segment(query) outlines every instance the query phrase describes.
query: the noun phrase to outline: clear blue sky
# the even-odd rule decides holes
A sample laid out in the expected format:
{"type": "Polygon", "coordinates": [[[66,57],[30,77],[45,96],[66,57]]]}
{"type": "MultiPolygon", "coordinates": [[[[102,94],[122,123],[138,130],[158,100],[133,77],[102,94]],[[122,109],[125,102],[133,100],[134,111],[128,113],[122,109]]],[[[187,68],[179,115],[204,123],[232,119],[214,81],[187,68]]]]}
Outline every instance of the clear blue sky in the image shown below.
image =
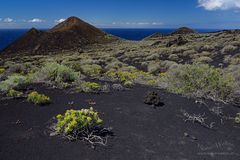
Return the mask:
{"type": "Polygon", "coordinates": [[[212,28],[219,29],[240,28],[240,0],[40,0],[1,0],[0,5],[0,28],[28,28],[32,27],[43,28],[49,28],[58,23],[60,19],[65,19],[70,16],[76,16],[98,27],[105,28],[174,28],[182,26],[188,26],[194,28],[212,28]]]}

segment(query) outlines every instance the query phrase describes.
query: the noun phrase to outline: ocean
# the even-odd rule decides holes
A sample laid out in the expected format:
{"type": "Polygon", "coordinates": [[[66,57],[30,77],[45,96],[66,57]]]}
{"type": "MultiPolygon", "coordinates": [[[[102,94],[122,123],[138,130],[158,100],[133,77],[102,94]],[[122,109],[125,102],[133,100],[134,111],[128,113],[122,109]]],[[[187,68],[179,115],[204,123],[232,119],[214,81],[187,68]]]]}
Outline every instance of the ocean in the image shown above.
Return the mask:
{"type": "MultiPolygon", "coordinates": [[[[101,29],[104,30],[106,32],[119,37],[129,40],[136,40],[134,41],[142,40],[142,39],[155,33],[158,32],[165,34],[168,34],[176,30],[177,29],[101,29]]],[[[4,49],[6,47],[18,38],[28,31],[28,29],[0,29],[0,50],[4,49]]],[[[201,33],[219,31],[216,29],[196,29],[197,31],[201,33]]]]}

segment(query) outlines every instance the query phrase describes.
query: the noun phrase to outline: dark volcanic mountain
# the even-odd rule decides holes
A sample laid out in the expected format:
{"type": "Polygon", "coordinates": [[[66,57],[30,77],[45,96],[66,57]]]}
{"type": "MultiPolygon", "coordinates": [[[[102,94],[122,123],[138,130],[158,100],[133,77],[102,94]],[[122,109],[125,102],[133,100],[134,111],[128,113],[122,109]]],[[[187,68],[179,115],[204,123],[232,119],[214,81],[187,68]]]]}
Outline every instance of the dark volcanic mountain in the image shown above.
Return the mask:
{"type": "Polygon", "coordinates": [[[107,34],[99,29],[83,21],[76,17],[70,17],[65,21],[57,25],[48,31],[44,32],[38,30],[33,28],[26,33],[20,38],[3,50],[3,53],[9,54],[22,53],[26,53],[30,54],[33,53],[37,53],[46,54],[50,52],[57,52],[65,50],[77,50],[83,48],[88,45],[99,43],[106,43],[111,42],[117,39],[117,38],[107,34]]]}
{"type": "Polygon", "coordinates": [[[185,34],[196,33],[196,31],[194,31],[194,30],[187,27],[182,27],[178,29],[174,32],[171,34],[185,34]]]}

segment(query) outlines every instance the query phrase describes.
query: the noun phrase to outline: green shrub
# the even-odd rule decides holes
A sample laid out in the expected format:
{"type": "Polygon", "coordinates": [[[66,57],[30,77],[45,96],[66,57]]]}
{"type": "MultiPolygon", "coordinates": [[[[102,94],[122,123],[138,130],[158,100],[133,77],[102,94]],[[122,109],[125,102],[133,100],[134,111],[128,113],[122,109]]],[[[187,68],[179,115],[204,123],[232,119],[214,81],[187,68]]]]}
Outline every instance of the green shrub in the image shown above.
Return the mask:
{"type": "Polygon", "coordinates": [[[17,87],[25,85],[27,85],[29,82],[28,78],[24,76],[19,75],[16,75],[12,76],[8,76],[8,79],[4,81],[0,82],[0,91],[7,92],[5,91],[9,91],[9,90],[14,88],[17,87]]]}
{"type": "Polygon", "coordinates": [[[214,50],[216,48],[214,46],[210,45],[204,45],[203,47],[202,45],[202,49],[201,47],[202,51],[209,51],[210,52],[214,50]]]}
{"type": "Polygon", "coordinates": [[[27,99],[29,102],[39,105],[43,105],[48,104],[50,103],[50,99],[49,97],[42,94],[37,93],[39,92],[34,91],[30,93],[29,92],[27,99]]]}
{"type": "Polygon", "coordinates": [[[123,85],[125,84],[131,86],[135,83],[140,84],[147,84],[148,81],[154,78],[154,76],[147,72],[142,71],[138,70],[135,68],[129,67],[125,67],[127,68],[123,68],[120,70],[110,70],[104,74],[105,78],[112,81],[120,81],[123,85]]]}
{"type": "Polygon", "coordinates": [[[22,92],[14,90],[15,89],[10,89],[7,94],[8,97],[20,97],[24,94],[22,92]]]}
{"type": "Polygon", "coordinates": [[[57,124],[56,129],[58,133],[66,135],[78,135],[75,133],[79,133],[90,130],[94,127],[96,127],[102,125],[103,121],[104,120],[100,119],[98,112],[97,112],[91,107],[90,109],[72,110],[68,110],[62,115],[60,114],[56,116],[57,122],[57,124]]]}
{"type": "Polygon", "coordinates": [[[193,95],[193,96],[210,98],[216,100],[222,100],[227,101],[229,97],[233,91],[234,85],[234,79],[232,75],[233,74],[223,72],[221,69],[217,69],[206,64],[195,64],[191,65],[180,65],[176,68],[172,68],[167,72],[167,76],[165,77],[165,81],[167,84],[167,88],[171,91],[175,93],[193,95]]]}
{"type": "Polygon", "coordinates": [[[4,68],[0,68],[0,74],[2,74],[6,71],[5,70],[4,68]]]}
{"type": "Polygon", "coordinates": [[[222,53],[225,54],[231,54],[237,51],[238,49],[238,47],[230,45],[225,46],[222,50],[222,53]]]}
{"type": "Polygon", "coordinates": [[[179,56],[176,54],[173,54],[169,55],[168,59],[172,61],[176,61],[179,60],[179,56]]]}
{"type": "Polygon", "coordinates": [[[157,53],[153,54],[152,54],[146,57],[145,60],[148,61],[158,60],[160,57],[161,56],[157,53]]]}
{"type": "Polygon", "coordinates": [[[240,124],[240,113],[237,113],[235,118],[235,122],[239,124],[240,124]]]}
{"type": "Polygon", "coordinates": [[[130,82],[134,82],[137,79],[142,76],[147,76],[147,73],[142,71],[139,71],[135,69],[133,70],[127,71],[119,70],[115,71],[117,70],[112,70],[108,71],[105,75],[106,76],[112,80],[117,80],[123,83],[128,82],[126,81],[130,82]]]}
{"type": "Polygon", "coordinates": [[[122,84],[126,87],[129,88],[133,87],[134,83],[130,81],[126,81],[122,84]]]}
{"type": "Polygon", "coordinates": [[[16,64],[9,66],[8,71],[10,73],[27,74],[25,73],[27,73],[27,69],[26,66],[25,66],[22,64],[16,64]]]}
{"type": "Polygon", "coordinates": [[[76,80],[79,76],[79,73],[75,72],[70,68],[66,66],[54,62],[52,63],[48,63],[44,66],[36,73],[35,72],[34,79],[36,81],[48,81],[60,83],[65,82],[72,82],[76,80]]]}
{"type": "Polygon", "coordinates": [[[91,64],[87,64],[82,66],[81,67],[81,71],[85,74],[89,76],[97,76],[101,74],[102,72],[102,67],[96,64],[93,64],[89,65],[91,64]]]}
{"type": "Polygon", "coordinates": [[[113,60],[115,61],[110,62],[106,65],[104,69],[108,71],[113,69],[117,70],[123,67],[129,66],[127,64],[123,63],[118,60],[113,60]]]}
{"type": "Polygon", "coordinates": [[[181,54],[184,56],[188,56],[193,55],[198,53],[193,49],[190,50],[185,51],[181,54]]]}
{"type": "Polygon", "coordinates": [[[83,92],[95,92],[100,91],[101,87],[101,85],[97,83],[93,82],[89,82],[81,81],[79,85],[76,87],[78,91],[83,92]]]}
{"type": "Polygon", "coordinates": [[[236,65],[240,64],[240,57],[235,57],[237,58],[231,58],[230,64],[232,65],[236,65]]]}
{"type": "Polygon", "coordinates": [[[148,72],[153,73],[151,74],[156,74],[156,75],[160,73],[161,72],[165,72],[169,69],[177,65],[177,63],[173,61],[169,61],[167,60],[165,61],[158,61],[149,63],[148,68],[148,72]]]}
{"type": "Polygon", "coordinates": [[[157,80],[155,79],[151,79],[153,80],[148,80],[147,83],[147,85],[152,86],[158,85],[157,84],[157,80]]]}
{"type": "Polygon", "coordinates": [[[151,74],[156,74],[160,72],[161,70],[160,61],[154,61],[156,62],[152,61],[154,62],[149,63],[147,67],[148,72],[153,73],[151,74]]]}
{"type": "Polygon", "coordinates": [[[200,57],[192,60],[195,62],[204,63],[209,63],[213,61],[213,59],[209,57],[205,56],[202,56],[200,57]]]}

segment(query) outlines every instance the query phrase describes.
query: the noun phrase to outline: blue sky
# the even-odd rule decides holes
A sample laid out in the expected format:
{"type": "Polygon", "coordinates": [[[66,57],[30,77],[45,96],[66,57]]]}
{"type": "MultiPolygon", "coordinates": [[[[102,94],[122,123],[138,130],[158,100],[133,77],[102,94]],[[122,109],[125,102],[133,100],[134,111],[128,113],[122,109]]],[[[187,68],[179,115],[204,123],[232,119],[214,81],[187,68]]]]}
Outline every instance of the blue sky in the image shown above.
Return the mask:
{"type": "Polygon", "coordinates": [[[0,5],[0,28],[29,28],[33,27],[40,28],[50,28],[70,16],[76,16],[100,28],[174,28],[182,26],[188,26],[194,28],[208,28],[221,29],[240,28],[240,0],[40,0],[1,0],[0,5]]]}

